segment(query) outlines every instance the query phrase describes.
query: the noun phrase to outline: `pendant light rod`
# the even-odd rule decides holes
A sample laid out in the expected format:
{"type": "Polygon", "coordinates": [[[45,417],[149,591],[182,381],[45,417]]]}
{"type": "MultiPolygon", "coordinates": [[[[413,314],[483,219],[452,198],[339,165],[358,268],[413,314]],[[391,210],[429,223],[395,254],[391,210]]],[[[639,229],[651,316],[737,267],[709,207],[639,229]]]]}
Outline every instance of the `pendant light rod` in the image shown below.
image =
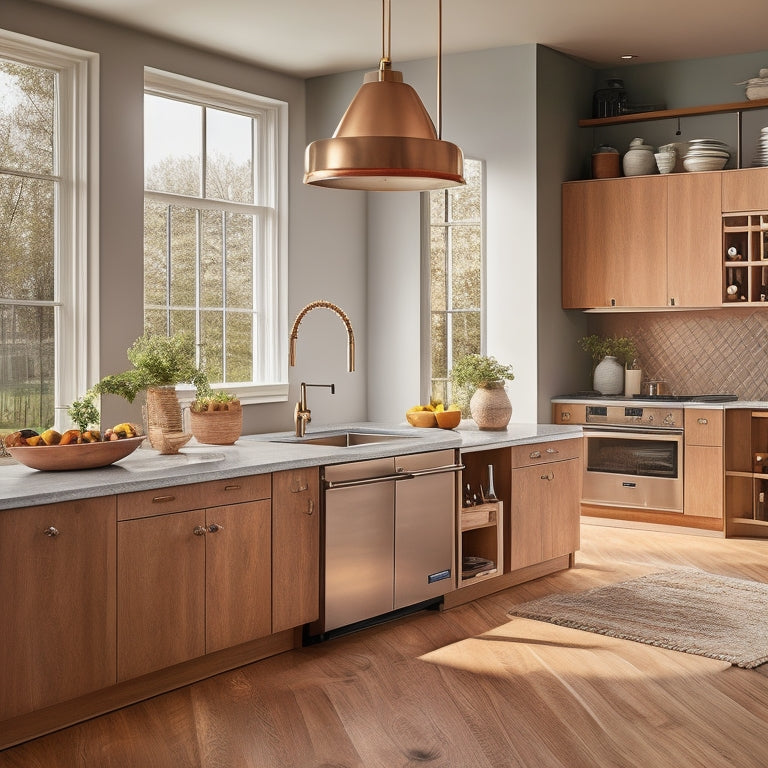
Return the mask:
{"type": "Polygon", "coordinates": [[[391,62],[391,0],[382,0],[382,61],[391,62]]]}
{"type": "Polygon", "coordinates": [[[437,127],[437,137],[439,141],[442,137],[442,67],[441,63],[442,55],[442,0],[438,0],[438,38],[437,61],[437,127]]]}

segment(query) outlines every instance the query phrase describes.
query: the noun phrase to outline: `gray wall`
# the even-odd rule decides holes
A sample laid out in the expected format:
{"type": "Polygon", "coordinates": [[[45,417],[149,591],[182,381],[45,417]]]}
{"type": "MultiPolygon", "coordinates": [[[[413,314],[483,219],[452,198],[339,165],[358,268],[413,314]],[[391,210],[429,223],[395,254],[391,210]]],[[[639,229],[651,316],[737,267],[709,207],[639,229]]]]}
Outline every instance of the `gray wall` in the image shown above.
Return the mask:
{"type": "MultiPolygon", "coordinates": [[[[365,337],[365,221],[353,210],[347,210],[342,198],[305,188],[301,181],[305,140],[305,82],[73,13],[21,0],[3,0],[1,26],[10,31],[100,53],[100,288],[101,296],[100,345],[100,375],[128,368],[125,351],[142,330],[143,129],[142,124],[143,68],[149,66],[285,101],[289,104],[289,150],[290,200],[288,304],[289,324],[303,305],[321,297],[337,302],[347,311],[357,331],[365,337]]],[[[299,381],[335,381],[338,386],[336,397],[315,389],[310,399],[315,423],[365,418],[365,346],[356,375],[346,373],[346,334],[340,320],[326,310],[318,310],[305,317],[299,337],[296,369],[289,370],[291,393],[287,403],[253,406],[245,408],[244,432],[290,429],[299,381]]],[[[103,424],[141,417],[139,407],[109,396],[103,402],[103,424]]]]}

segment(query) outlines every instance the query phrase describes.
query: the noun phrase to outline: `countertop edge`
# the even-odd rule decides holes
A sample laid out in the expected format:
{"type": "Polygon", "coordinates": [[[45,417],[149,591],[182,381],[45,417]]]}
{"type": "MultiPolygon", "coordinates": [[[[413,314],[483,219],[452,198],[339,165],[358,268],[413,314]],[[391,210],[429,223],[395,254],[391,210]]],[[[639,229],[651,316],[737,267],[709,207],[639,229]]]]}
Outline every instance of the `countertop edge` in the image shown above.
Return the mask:
{"type": "Polygon", "coordinates": [[[150,448],[143,447],[113,465],[104,468],[58,472],[40,472],[15,463],[0,466],[0,510],[113,495],[223,479],[446,449],[456,449],[466,452],[580,437],[582,432],[581,426],[542,424],[510,424],[505,431],[480,431],[472,421],[463,421],[455,430],[417,429],[410,426],[365,422],[321,426],[307,432],[308,437],[330,432],[359,430],[402,434],[402,440],[344,448],[299,444],[286,432],[242,436],[233,447],[190,443],[173,456],[164,456],[150,448]]]}

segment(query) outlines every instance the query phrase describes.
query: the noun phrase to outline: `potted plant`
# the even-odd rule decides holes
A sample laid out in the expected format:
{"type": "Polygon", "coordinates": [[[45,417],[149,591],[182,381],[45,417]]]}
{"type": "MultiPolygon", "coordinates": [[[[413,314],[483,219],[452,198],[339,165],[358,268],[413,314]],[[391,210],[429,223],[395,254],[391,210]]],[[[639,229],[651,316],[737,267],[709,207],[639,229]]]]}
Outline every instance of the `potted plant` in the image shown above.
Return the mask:
{"type": "Polygon", "coordinates": [[[603,394],[621,394],[624,388],[624,371],[626,366],[632,364],[636,357],[636,347],[634,342],[631,338],[614,336],[604,337],[594,334],[580,339],[579,343],[583,350],[589,353],[592,358],[593,366],[593,389],[603,394]]]}
{"type": "Polygon", "coordinates": [[[156,335],[144,332],[127,351],[128,358],[134,367],[121,373],[105,376],[93,388],[96,393],[118,395],[132,403],[140,391],[146,391],[147,431],[151,446],[163,453],[174,453],[192,437],[183,431],[181,410],[174,385],[185,383],[193,384],[199,397],[208,393],[210,389],[206,375],[195,363],[194,339],[186,333],[179,332],[170,336],[156,335]]]}
{"type": "Polygon", "coordinates": [[[469,408],[471,416],[480,429],[495,430],[505,429],[511,418],[512,407],[505,390],[505,383],[514,379],[513,368],[509,365],[500,363],[495,357],[477,354],[469,354],[456,361],[450,372],[450,377],[454,386],[464,394],[464,398],[469,397],[469,408]]]}
{"type": "Polygon", "coordinates": [[[190,424],[192,433],[199,443],[223,445],[233,445],[240,436],[242,431],[242,409],[240,401],[236,395],[222,391],[218,391],[207,394],[199,394],[190,406],[190,424]]]}

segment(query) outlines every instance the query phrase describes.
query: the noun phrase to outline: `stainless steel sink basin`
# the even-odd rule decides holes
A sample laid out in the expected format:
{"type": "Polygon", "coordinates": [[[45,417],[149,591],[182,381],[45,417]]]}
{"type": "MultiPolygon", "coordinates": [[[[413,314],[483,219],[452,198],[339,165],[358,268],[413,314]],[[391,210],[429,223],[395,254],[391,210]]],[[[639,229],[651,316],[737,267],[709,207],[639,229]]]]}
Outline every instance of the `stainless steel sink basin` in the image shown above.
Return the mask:
{"type": "Polygon", "coordinates": [[[391,433],[378,433],[348,432],[332,433],[305,438],[293,437],[276,439],[270,442],[284,442],[330,446],[335,447],[351,447],[411,438],[407,435],[391,433]]]}

